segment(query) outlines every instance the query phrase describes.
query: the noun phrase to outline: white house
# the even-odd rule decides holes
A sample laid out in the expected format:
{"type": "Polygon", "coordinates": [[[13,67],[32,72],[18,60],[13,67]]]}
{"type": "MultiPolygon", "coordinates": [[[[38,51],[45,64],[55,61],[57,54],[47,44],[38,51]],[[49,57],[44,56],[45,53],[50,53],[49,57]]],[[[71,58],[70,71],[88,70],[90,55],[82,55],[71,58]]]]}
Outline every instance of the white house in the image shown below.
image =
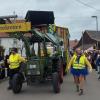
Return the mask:
{"type": "Polygon", "coordinates": [[[9,55],[10,51],[11,48],[15,47],[19,48],[19,53],[21,53],[21,49],[23,48],[23,50],[22,55],[25,56],[25,49],[23,47],[23,42],[22,41],[15,38],[13,38],[9,37],[7,33],[0,33],[0,45],[4,47],[5,51],[4,55],[9,55]]]}

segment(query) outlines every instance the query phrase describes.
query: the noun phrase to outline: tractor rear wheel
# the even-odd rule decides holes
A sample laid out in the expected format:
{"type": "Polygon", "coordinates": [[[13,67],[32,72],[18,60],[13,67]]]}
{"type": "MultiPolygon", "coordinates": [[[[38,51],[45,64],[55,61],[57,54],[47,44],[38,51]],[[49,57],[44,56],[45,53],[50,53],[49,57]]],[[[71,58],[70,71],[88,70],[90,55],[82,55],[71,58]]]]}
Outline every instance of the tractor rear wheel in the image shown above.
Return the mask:
{"type": "Polygon", "coordinates": [[[63,82],[63,67],[62,65],[59,72],[60,81],[61,85],[63,82]]]}
{"type": "Polygon", "coordinates": [[[53,89],[55,93],[59,93],[60,91],[60,85],[59,76],[57,72],[56,72],[52,74],[52,79],[53,89]]]}

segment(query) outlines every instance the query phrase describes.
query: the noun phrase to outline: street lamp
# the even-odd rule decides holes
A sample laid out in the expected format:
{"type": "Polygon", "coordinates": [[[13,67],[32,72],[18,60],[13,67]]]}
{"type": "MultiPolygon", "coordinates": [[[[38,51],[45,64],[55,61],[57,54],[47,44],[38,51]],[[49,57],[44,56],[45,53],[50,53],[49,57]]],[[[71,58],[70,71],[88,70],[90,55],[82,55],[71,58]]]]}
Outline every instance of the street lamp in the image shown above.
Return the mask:
{"type": "MultiPolygon", "coordinates": [[[[98,17],[97,16],[93,16],[91,17],[96,19],[96,30],[98,33],[98,17]]],[[[98,40],[97,42],[97,50],[98,48],[98,40]]]]}
{"type": "Polygon", "coordinates": [[[98,31],[98,17],[97,16],[93,16],[91,17],[96,19],[96,31],[98,31]]]}

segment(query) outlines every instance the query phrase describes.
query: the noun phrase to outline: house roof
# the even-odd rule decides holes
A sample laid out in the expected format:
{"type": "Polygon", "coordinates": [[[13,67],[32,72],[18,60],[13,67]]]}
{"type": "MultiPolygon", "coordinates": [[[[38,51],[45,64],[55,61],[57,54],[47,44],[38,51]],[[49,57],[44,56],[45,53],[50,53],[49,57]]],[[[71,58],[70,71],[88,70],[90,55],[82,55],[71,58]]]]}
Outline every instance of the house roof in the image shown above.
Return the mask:
{"type": "Polygon", "coordinates": [[[69,42],[70,48],[74,48],[78,43],[80,41],[76,40],[70,40],[69,42]]]}
{"type": "Polygon", "coordinates": [[[82,47],[82,45],[78,47],[84,50],[88,50],[87,49],[94,46],[96,44],[87,44],[83,45],[82,47]]]}
{"type": "Polygon", "coordinates": [[[78,44],[77,44],[75,48],[80,47],[82,47],[82,43],[84,46],[84,48],[88,48],[89,46],[94,45],[98,42],[100,45],[100,31],[97,31],[87,30],[85,31],[84,31],[83,35],[80,40],[78,44]]]}
{"type": "Polygon", "coordinates": [[[88,34],[91,39],[98,41],[100,41],[100,31],[98,31],[86,30],[85,32],[88,34]]]}

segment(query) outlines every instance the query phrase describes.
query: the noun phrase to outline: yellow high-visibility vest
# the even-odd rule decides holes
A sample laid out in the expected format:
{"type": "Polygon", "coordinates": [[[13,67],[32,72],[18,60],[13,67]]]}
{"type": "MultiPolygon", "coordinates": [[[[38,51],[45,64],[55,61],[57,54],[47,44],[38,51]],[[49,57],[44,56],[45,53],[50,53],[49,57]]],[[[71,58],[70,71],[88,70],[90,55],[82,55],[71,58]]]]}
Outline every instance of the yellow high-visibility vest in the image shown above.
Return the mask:
{"type": "Polygon", "coordinates": [[[90,63],[84,54],[82,54],[78,62],[76,61],[77,59],[77,54],[74,54],[70,61],[69,62],[68,66],[66,68],[70,69],[72,67],[75,69],[85,69],[83,68],[88,67],[92,69],[92,67],[90,63]]]}
{"type": "Polygon", "coordinates": [[[21,56],[20,54],[11,54],[9,58],[9,60],[8,60],[10,65],[9,66],[10,69],[14,69],[19,67],[20,62],[21,62],[26,60],[22,57],[21,56]]]}
{"type": "Polygon", "coordinates": [[[72,65],[74,69],[82,69],[86,67],[85,59],[86,59],[85,55],[82,55],[79,60],[78,62],[77,60],[77,56],[75,54],[74,56],[72,65]]]}

